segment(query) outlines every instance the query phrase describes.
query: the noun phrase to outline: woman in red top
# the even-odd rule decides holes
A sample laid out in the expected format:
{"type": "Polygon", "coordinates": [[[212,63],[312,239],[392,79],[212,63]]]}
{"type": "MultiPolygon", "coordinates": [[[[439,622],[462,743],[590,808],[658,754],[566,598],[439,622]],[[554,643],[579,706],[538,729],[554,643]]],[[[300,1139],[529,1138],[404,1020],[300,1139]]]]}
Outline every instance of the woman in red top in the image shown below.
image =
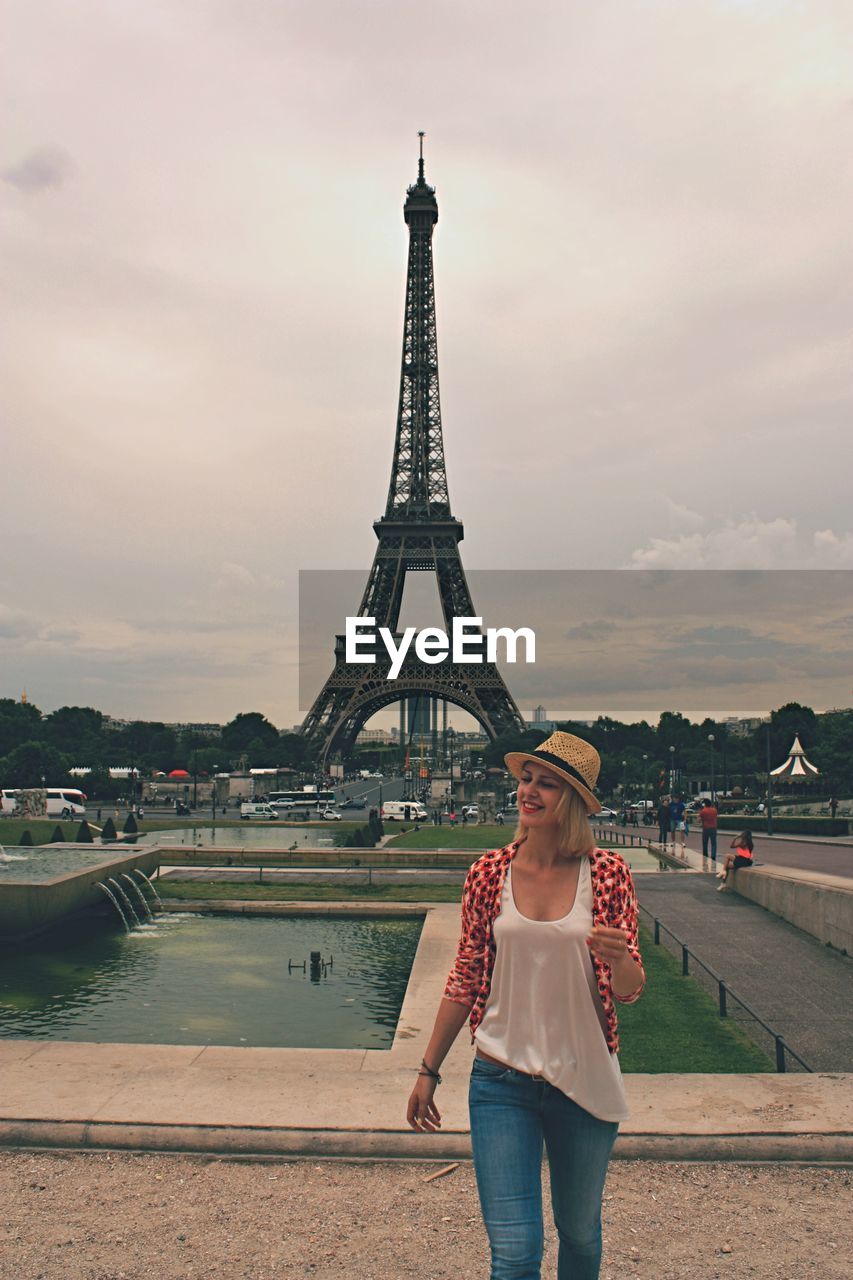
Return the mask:
{"type": "Polygon", "coordinates": [[[587,816],[601,808],[593,792],[601,763],[595,749],[572,734],[555,733],[533,752],[508,754],[506,764],[518,780],[519,824],[513,844],[484,855],[470,869],[463,892],[461,937],[456,957],[408,1106],[406,1119],[413,1129],[429,1133],[440,1127],[441,1117],[434,1099],[441,1063],[467,1019],[476,1048],[469,1089],[472,1147],[479,1195],[492,1253],[491,1280],[539,1280],[543,1245],[541,1170],[543,1146],[547,1146],[553,1210],[559,1238],[558,1280],[597,1280],[601,1255],[601,1200],[608,1162],[620,1120],[627,1114],[617,1053],[618,1041],[614,1001],[632,1002],[641,994],[644,978],[637,942],[637,905],[629,869],[618,854],[595,848],[587,816]]]}
{"type": "Polygon", "coordinates": [[[729,871],[753,866],[753,842],[752,835],[749,830],[745,830],[733,840],[731,846],[736,852],[727,853],[723,869],[717,873],[722,882],[718,888],[718,892],[725,892],[727,879],[729,871]]]}

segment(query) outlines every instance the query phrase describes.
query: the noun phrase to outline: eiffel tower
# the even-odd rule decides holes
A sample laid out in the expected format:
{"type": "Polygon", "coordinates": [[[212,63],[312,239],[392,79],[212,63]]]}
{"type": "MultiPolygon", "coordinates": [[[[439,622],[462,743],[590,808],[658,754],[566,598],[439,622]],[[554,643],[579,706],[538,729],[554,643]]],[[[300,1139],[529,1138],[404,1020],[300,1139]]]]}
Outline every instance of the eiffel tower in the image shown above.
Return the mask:
{"type": "MultiPolygon", "coordinates": [[[[454,618],[476,616],[459,552],[464,527],[450,512],[440,410],[432,245],[433,230],[439,216],[434,190],[425,182],[422,132],[417,182],[408,188],[403,217],[410,228],[402,362],[394,455],[385,514],[373,525],[379,543],[357,615],[375,619],[375,627],[387,626],[399,644],[398,624],[407,572],[435,573],[447,634],[454,618]]],[[[379,646],[375,664],[346,664],[343,636],[336,636],[335,667],[301,726],[302,734],[320,747],[323,764],[334,754],[348,754],[362,725],[379,709],[412,696],[447,701],[474,715],[491,738],[526,726],[495,664],[422,663],[412,646],[396,680],[387,680],[390,660],[379,646]]]]}

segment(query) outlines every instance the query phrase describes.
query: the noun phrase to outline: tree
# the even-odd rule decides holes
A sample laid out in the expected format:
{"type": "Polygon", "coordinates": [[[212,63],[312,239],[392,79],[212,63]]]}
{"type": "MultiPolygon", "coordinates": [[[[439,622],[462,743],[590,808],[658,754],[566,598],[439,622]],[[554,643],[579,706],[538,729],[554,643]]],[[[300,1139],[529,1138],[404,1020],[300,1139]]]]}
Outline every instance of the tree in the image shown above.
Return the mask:
{"type": "Polygon", "coordinates": [[[41,735],[41,712],[33,704],[17,702],[8,698],[2,698],[0,702],[0,756],[4,756],[25,742],[37,740],[41,735]]]}
{"type": "Polygon", "coordinates": [[[10,788],[40,787],[44,783],[48,786],[66,785],[69,780],[67,771],[70,766],[69,759],[61,755],[54,747],[38,741],[28,741],[17,747],[0,761],[0,775],[4,781],[3,785],[10,788]]]}
{"type": "MultiPolygon", "coordinates": [[[[258,744],[262,753],[277,748],[279,739],[278,729],[259,712],[239,714],[222,729],[222,745],[231,757],[246,753],[251,757],[258,744]]],[[[251,760],[253,765],[258,762],[251,760]]]]}

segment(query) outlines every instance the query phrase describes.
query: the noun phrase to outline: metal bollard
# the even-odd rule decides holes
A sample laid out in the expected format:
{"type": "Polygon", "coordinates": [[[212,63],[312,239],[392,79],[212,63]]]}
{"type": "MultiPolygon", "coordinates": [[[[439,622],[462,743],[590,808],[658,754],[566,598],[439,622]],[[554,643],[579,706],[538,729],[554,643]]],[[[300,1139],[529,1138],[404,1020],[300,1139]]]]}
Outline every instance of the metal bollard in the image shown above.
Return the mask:
{"type": "Polygon", "coordinates": [[[725,982],[721,980],[719,982],[719,1017],[727,1017],[727,990],[725,982]]]}
{"type": "Polygon", "coordinates": [[[688,976],[689,972],[689,952],[687,946],[682,944],[682,976],[688,976]]]}
{"type": "Polygon", "coordinates": [[[658,918],[654,918],[654,941],[655,945],[660,945],[660,922],[658,918]]]}

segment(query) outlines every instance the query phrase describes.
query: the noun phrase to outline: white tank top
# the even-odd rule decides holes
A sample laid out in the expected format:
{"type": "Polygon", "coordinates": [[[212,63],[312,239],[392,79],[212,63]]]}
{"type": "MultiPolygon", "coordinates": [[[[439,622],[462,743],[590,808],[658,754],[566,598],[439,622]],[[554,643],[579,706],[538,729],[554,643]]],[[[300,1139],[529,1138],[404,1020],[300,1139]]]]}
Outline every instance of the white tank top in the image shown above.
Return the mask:
{"type": "Polygon", "coordinates": [[[589,860],[583,857],[574,904],[569,914],[556,921],[535,921],[521,915],[515,905],[509,865],[494,926],[496,953],[489,997],[474,1041],[485,1053],[518,1070],[543,1077],[595,1117],[618,1122],[629,1116],[617,1055],[609,1053],[605,1037],[606,1022],[590,953],[585,941],[592,928],[592,890],[589,860]]]}

